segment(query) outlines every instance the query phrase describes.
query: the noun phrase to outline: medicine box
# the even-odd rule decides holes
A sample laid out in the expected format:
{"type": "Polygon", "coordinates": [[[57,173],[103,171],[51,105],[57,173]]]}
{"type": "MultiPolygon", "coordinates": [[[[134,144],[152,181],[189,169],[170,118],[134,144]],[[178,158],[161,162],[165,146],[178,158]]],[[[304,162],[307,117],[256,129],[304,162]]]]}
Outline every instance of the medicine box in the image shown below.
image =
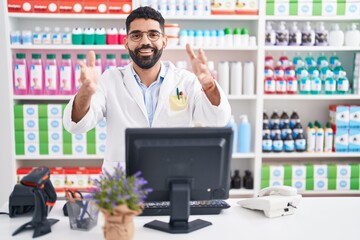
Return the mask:
{"type": "Polygon", "coordinates": [[[62,117],[62,105],[60,104],[47,104],[47,118],[49,118],[54,119],[52,118],[61,119],[62,117]]]}
{"type": "Polygon", "coordinates": [[[325,164],[315,164],[313,165],[314,173],[313,177],[314,179],[327,178],[328,176],[328,166],[325,164]]]}
{"type": "Polygon", "coordinates": [[[356,129],[360,130],[360,105],[351,105],[349,108],[349,128],[352,129],[356,129]]]}
{"type": "Polygon", "coordinates": [[[82,167],[78,167],[80,168],[66,168],[65,171],[65,188],[75,189],[80,190],[85,190],[88,186],[88,176],[86,168],[82,167]]]}
{"type": "Polygon", "coordinates": [[[345,129],[349,128],[350,109],[349,106],[341,105],[331,105],[329,106],[330,114],[330,121],[332,125],[333,129],[345,129]]]}
{"type": "Polygon", "coordinates": [[[304,165],[293,165],[292,168],[292,177],[293,181],[295,179],[305,179],[306,177],[306,166],[304,165]]]}
{"type": "Polygon", "coordinates": [[[57,193],[58,192],[64,192],[65,184],[65,172],[64,168],[60,167],[53,167],[55,168],[50,168],[50,172],[51,174],[50,178],[51,182],[54,187],[57,193]]]}
{"type": "Polygon", "coordinates": [[[348,152],[349,144],[349,130],[347,129],[336,129],[336,131],[334,133],[334,151],[337,152],[348,152]]]}
{"type": "Polygon", "coordinates": [[[328,190],[328,179],[326,178],[314,178],[314,190],[317,191],[323,191],[328,190]]]}
{"type": "Polygon", "coordinates": [[[55,156],[54,155],[58,156],[59,155],[63,155],[63,144],[61,143],[50,142],[48,145],[49,151],[49,155],[55,156]]]}
{"type": "Polygon", "coordinates": [[[349,132],[349,143],[348,148],[349,152],[360,152],[360,129],[350,129],[349,132]]]}
{"type": "Polygon", "coordinates": [[[236,1],[230,0],[211,0],[211,14],[216,15],[220,14],[223,15],[231,14],[235,14],[235,11],[236,1]]]}

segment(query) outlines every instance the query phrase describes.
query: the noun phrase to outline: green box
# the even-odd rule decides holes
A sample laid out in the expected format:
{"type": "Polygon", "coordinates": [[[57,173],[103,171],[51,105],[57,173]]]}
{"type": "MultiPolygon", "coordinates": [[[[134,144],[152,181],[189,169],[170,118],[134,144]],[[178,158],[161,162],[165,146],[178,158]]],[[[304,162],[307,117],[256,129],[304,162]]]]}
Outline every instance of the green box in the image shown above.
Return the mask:
{"type": "Polygon", "coordinates": [[[284,180],[287,179],[292,179],[292,165],[284,165],[284,180]]]}
{"type": "Polygon", "coordinates": [[[63,154],[66,155],[72,155],[72,144],[70,143],[64,143],[63,146],[63,154]]]}
{"type": "Polygon", "coordinates": [[[336,179],[330,178],[328,180],[328,190],[336,190],[336,188],[337,184],[336,179]]]}
{"type": "Polygon", "coordinates": [[[314,176],[314,168],[313,164],[306,164],[306,178],[313,178],[314,176]]]}
{"type": "Polygon", "coordinates": [[[359,190],[359,181],[360,179],[358,178],[351,178],[350,181],[350,189],[353,190],[359,190]]]}
{"type": "Polygon", "coordinates": [[[265,180],[269,181],[270,179],[270,169],[269,165],[263,165],[261,171],[261,180],[265,180]]]}
{"type": "Polygon", "coordinates": [[[314,190],[314,179],[312,178],[306,178],[306,186],[305,188],[307,191],[314,190]]]}
{"type": "Polygon", "coordinates": [[[24,117],[23,112],[23,104],[15,104],[14,107],[14,116],[15,120],[17,118],[22,118],[24,117]]]}
{"type": "Polygon", "coordinates": [[[24,144],[24,139],[25,139],[24,135],[24,131],[22,130],[16,130],[15,133],[15,144],[20,143],[24,144]]]}
{"type": "Polygon", "coordinates": [[[350,164],[351,170],[351,178],[358,179],[360,177],[359,174],[359,164],[357,163],[352,163],[354,164],[350,164]]]}
{"type": "Polygon", "coordinates": [[[337,165],[335,164],[328,164],[328,179],[335,179],[336,181],[337,175],[337,165]]]}
{"type": "Polygon", "coordinates": [[[96,153],[96,144],[94,143],[87,143],[87,154],[91,155],[95,155],[96,153]]]}
{"type": "Polygon", "coordinates": [[[269,187],[269,180],[262,180],[261,183],[261,189],[268,187],[269,187]]]}
{"type": "Polygon", "coordinates": [[[15,145],[15,149],[16,155],[24,155],[25,153],[25,147],[24,143],[16,143],[15,145]]]}
{"type": "Polygon", "coordinates": [[[49,155],[49,144],[47,143],[40,143],[39,146],[39,151],[40,155],[49,155]]]}
{"type": "Polygon", "coordinates": [[[95,143],[96,142],[95,137],[96,139],[95,128],[94,128],[92,129],[91,130],[87,132],[86,136],[87,144],[91,143],[95,143]]]}

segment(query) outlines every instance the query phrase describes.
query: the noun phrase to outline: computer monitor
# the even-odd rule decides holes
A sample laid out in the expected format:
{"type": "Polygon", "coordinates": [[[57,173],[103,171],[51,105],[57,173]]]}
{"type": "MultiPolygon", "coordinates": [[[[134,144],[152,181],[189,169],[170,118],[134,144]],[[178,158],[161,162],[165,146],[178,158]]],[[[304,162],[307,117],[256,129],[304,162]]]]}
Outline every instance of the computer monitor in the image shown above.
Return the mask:
{"type": "Polygon", "coordinates": [[[154,189],[147,197],[147,201],[170,201],[170,219],[169,223],[154,221],[143,226],[171,233],[187,233],[210,225],[212,223],[198,219],[189,223],[190,208],[189,201],[196,200],[227,199],[229,194],[230,182],[230,163],[232,152],[232,129],[227,127],[219,128],[206,128],[138,128],[126,129],[126,172],[128,176],[132,175],[141,170],[142,175],[148,182],[147,187],[154,189]]]}

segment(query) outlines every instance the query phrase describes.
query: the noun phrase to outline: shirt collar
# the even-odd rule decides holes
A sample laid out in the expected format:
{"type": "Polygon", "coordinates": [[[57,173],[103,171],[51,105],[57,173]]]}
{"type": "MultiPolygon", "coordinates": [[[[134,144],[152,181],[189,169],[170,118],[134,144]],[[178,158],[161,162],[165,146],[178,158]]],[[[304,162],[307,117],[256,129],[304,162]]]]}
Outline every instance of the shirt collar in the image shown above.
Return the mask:
{"type": "MultiPolygon", "coordinates": [[[[162,82],[167,72],[168,68],[167,69],[162,61],[159,63],[161,64],[160,68],[160,72],[158,78],[155,82],[159,80],[162,84],[162,82]]],[[[135,71],[133,65],[131,65],[131,69],[135,79],[139,85],[142,85],[142,83],[139,76],[138,75],[135,71]]]]}

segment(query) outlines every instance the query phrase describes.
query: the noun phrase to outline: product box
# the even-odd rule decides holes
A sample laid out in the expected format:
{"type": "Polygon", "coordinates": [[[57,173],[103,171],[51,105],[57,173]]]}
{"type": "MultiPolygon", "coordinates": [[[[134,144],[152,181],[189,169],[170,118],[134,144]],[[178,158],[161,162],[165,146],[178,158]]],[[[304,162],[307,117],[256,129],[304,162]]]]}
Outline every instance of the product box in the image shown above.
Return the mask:
{"type": "Polygon", "coordinates": [[[24,143],[24,150],[25,150],[24,154],[27,156],[38,156],[40,154],[39,149],[39,143],[24,143]]]}
{"type": "Polygon", "coordinates": [[[314,178],[314,190],[317,191],[324,191],[328,190],[328,179],[326,178],[314,178]]]}
{"type": "Polygon", "coordinates": [[[95,155],[96,153],[96,144],[91,142],[88,142],[86,146],[87,146],[87,154],[90,155],[95,155]]]}
{"type": "Polygon", "coordinates": [[[94,187],[94,181],[96,180],[100,180],[101,172],[102,174],[102,169],[97,167],[87,167],[88,179],[88,188],[90,188],[94,187]]]}
{"type": "Polygon", "coordinates": [[[96,154],[102,155],[106,153],[105,152],[106,147],[105,143],[96,143],[96,154]]]}
{"type": "Polygon", "coordinates": [[[39,132],[37,131],[26,130],[25,132],[24,130],[24,143],[39,143],[39,132]]]}
{"type": "Polygon", "coordinates": [[[60,193],[65,191],[65,170],[61,167],[57,167],[53,168],[50,168],[50,174],[51,172],[50,180],[55,189],[56,192],[60,192],[60,193]]]}
{"type": "Polygon", "coordinates": [[[211,14],[214,15],[222,15],[235,14],[235,8],[236,4],[243,4],[241,3],[237,3],[236,1],[230,0],[211,0],[211,14]]]}
{"type": "Polygon", "coordinates": [[[74,143],[73,141],[72,148],[72,154],[75,155],[85,155],[87,154],[87,150],[86,147],[87,147],[85,142],[78,142],[74,143]]]}
{"type": "Polygon", "coordinates": [[[54,130],[49,130],[48,133],[48,139],[49,143],[63,143],[63,133],[62,131],[54,130]]]}
{"type": "Polygon", "coordinates": [[[56,119],[51,119],[49,118],[47,122],[48,123],[47,125],[47,129],[50,131],[62,131],[62,127],[63,127],[62,123],[62,119],[60,118],[58,119],[54,118],[56,119]]]}
{"type": "Polygon", "coordinates": [[[106,141],[106,136],[107,138],[106,132],[96,131],[96,135],[95,142],[98,143],[105,143],[106,141]]]}
{"type": "Polygon", "coordinates": [[[130,0],[108,0],[108,12],[112,14],[129,14],[132,10],[132,1],[130,0]]]}
{"type": "MultiPolygon", "coordinates": [[[[322,1],[321,8],[322,6],[322,16],[335,16],[337,15],[337,11],[341,9],[344,10],[344,2],[339,2],[339,5],[337,0],[325,0],[327,1],[322,1]]],[[[340,14],[343,15],[345,14],[340,14]]]]}
{"type": "Polygon", "coordinates": [[[47,118],[49,118],[54,119],[52,118],[61,119],[62,117],[62,105],[60,104],[47,104],[47,118]]]}
{"type": "Polygon", "coordinates": [[[360,105],[350,105],[349,110],[349,128],[352,129],[356,129],[360,130],[360,105]]]}
{"type": "Polygon", "coordinates": [[[33,3],[32,5],[33,0],[7,0],[8,13],[9,12],[19,12],[28,13],[33,11],[33,3]]]}
{"type": "Polygon", "coordinates": [[[304,165],[293,165],[292,168],[292,177],[293,181],[295,179],[305,179],[306,177],[306,166],[304,165]]]}
{"type": "Polygon", "coordinates": [[[60,0],[59,3],[59,13],[68,13],[72,14],[79,13],[83,13],[83,0],[60,0]]]}
{"type": "Polygon", "coordinates": [[[39,114],[38,109],[38,105],[36,104],[24,104],[22,108],[23,110],[23,118],[25,119],[38,118],[39,114]]]}
{"type": "Polygon", "coordinates": [[[17,183],[20,183],[21,179],[25,176],[29,174],[32,170],[34,168],[30,167],[20,167],[22,168],[18,168],[16,172],[17,176],[17,183]]]}
{"type": "Polygon", "coordinates": [[[291,186],[295,188],[299,191],[303,191],[307,190],[306,187],[306,179],[294,179],[292,180],[292,184],[291,186]]]}
{"type": "Polygon", "coordinates": [[[86,168],[82,167],[78,167],[80,168],[65,168],[65,188],[67,188],[79,190],[86,190],[86,189],[88,186],[88,176],[86,168]]]}
{"type": "Polygon", "coordinates": [[[351,178],[350,181],[350,189],[353,190],[358,190],[360,189],[359,185],[360,179],[358,178],[351,178]]]}
{"type": "Polygon", "coordinates": [[[58,0],[32,0],[33,2],[33,9],[34,13],[57,13],[58,11],[58,0]]]}
{"type": "MultiPolygon", "coordinates": [[[[346,179],[350,179],[351,177],[351,165],[345,164],[336,164],[336,179],[344,178],[346,179]]],[[[329,178],[331,178],[330,175],[329,178]]]]}
{"type": "Polygon", "coordinates": [[[358,17],[360,14],[360,2],[356,0],[347,0],[345,4],[345,15],[352,17],[350,16],[358,17]]]}
{"type": "Polygon", "coordinates": [[[334,133],[334,152],[348,152],[349,146],[349,131],[348,129],[342,130],[344,129],[337,129],[334,133]]]}
{"type": "Polygon", "coordinates": [[[360,129],[350,129],[349,132],[349,140],[348,151],[351,152],[360,152],[360,129]]]}
{"type": "Polygon", "coordinates": [[[107,9],[108,1],[106,0],[83,0],[84,13],[91,14],[99,14],[108,13],[108,7],[107,9]]]}
{"type": "Polygon", "coordinates": [[[76,134],[72,134],[72,143],[84,143],[85,145],[86,141],[86,133],[78,133],[76,134]]]}
{"type": "Polygon", "coordinates": [[[246,15],[258,15],[258,0],[243,0],[241,1],[236,1],[235,6],[235,14],[246,15]]]}
{"type": "Polygon", "coordinates": [[[314,175],[313,177],[314,179],[327,178],[328,176],[328,166],[325,164],[314,164],[313,167],[314,171],[314,175]]]}
{"type": "Polygon", "coordinates": [[[270,173],[269,178],[270,176],[269,180],[278,179],[279,179],[283,180],[284,178],[284,166],[278,165],[273,165],[269,167],[270,172],[268,173],[270,173]]]}
{"type": "Polygon", "coordinates": [[[350,112],[350,108],[349,106],[341,105],[331,105],[329,106],[330,114],[330,120],[332,127],[334,131],[338,129],[348,129],[349,127],[350,112]]]}
{"type": "Polygon", "coordinates": [[[270,187],[277,186],[283,186],[284,184],[284,180],[282,179],[272,179],[269,181],[269,185],[270,187]]]}
{"type": "Polygon", "coordinates": [[[350,190],[350,179],[346,179],[342,178],[340,179],[336,179],[336,190],[350,190]]]}
{"type": "Polygon", "coordinates": [[[63,155],[63,144],[61,143],[49,142],[48,146],[49,154],[50,155],[57,155],[55,156],[63,155]]]}
{"type": "Polygon", "coordinates": [[[301,16],[312,16],[313,14],[313,4],[311,4],[310,5],[309,0],[298,0],[298,14],[296,15],[301,16]]]}

